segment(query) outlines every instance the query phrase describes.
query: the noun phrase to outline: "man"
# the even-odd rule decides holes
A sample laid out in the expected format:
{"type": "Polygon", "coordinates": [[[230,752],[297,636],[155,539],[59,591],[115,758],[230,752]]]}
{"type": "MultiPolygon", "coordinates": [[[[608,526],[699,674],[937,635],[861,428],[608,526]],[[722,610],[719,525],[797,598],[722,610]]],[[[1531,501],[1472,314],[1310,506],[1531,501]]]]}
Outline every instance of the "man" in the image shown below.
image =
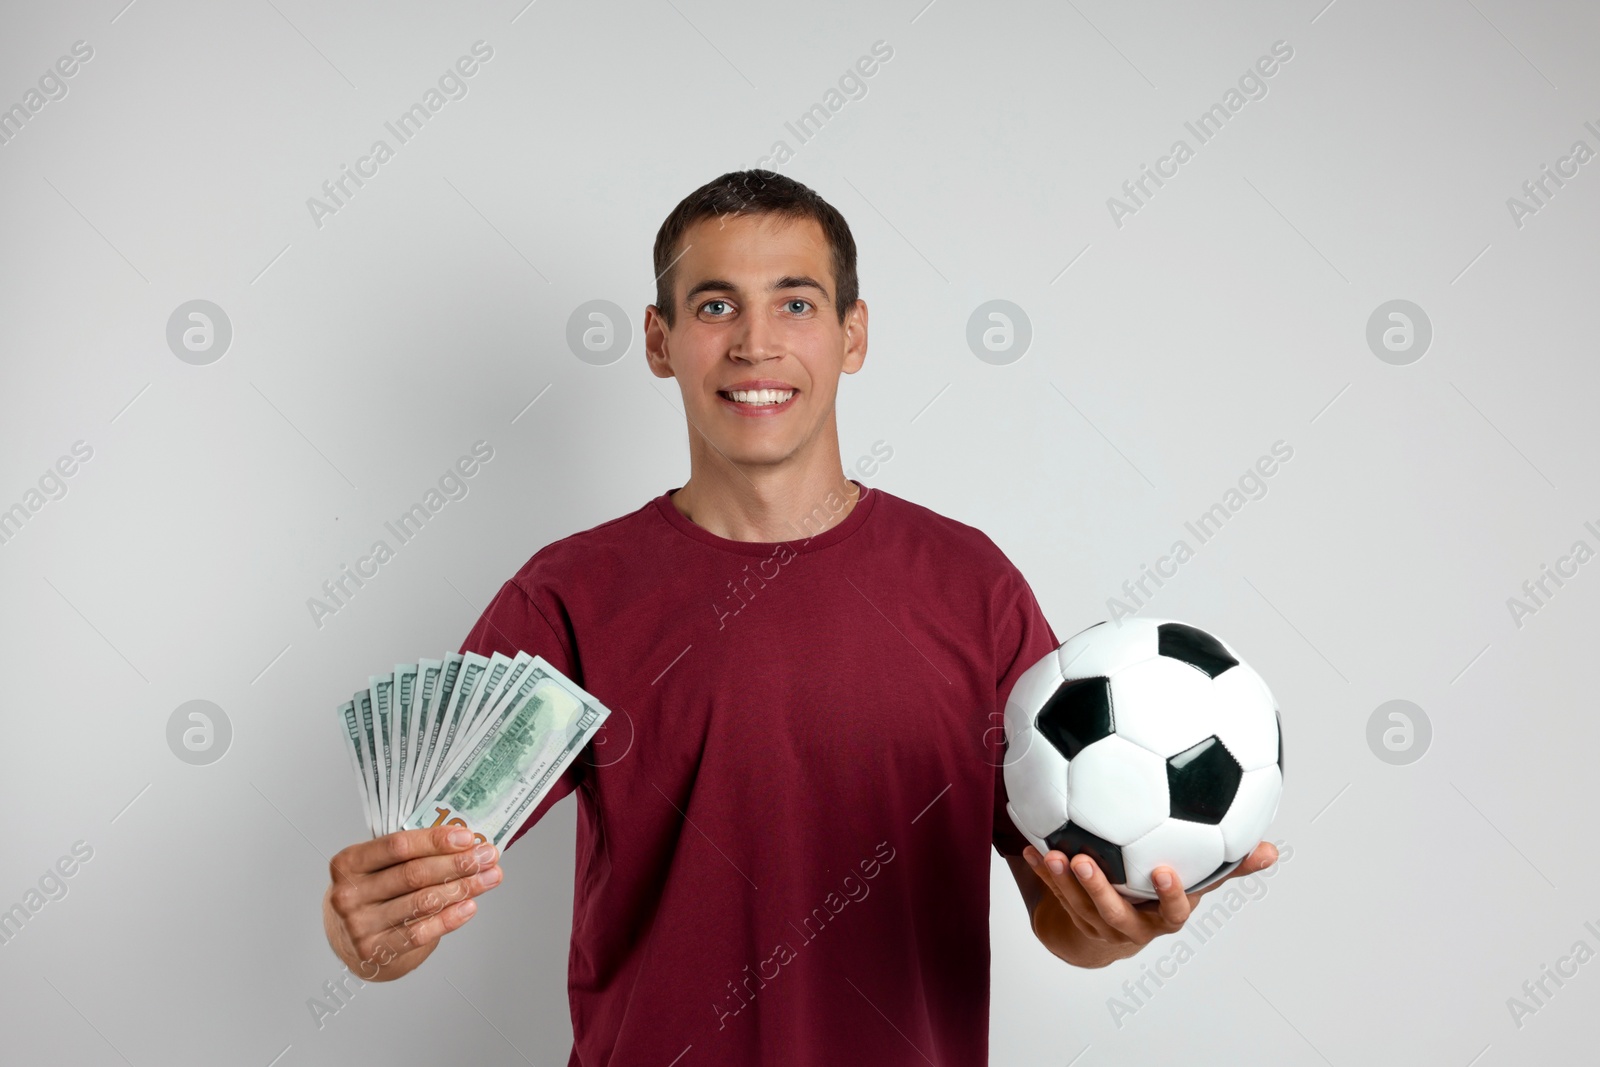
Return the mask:
{"type": "MultiPolygon", "coordinates": [[[[1075,966],[1101,967],[1182,926],[1197,898],[1170,884],[1157,904],[1131,906],[1088,859],[1038,855],[1007,819],[997,715],[1018,675],[1059,644],[1020,573],[983,533],[843,475],[834,408],[840,375],[860,370],[867,351],[868,306],[857,295],[855,244],[844,219],[809,188],[769,171],[730,172],[689,195],[665,221],[656,240],[657,300],[646,312],[646,355],[653,374],[677,380],[688,426],[691,478],[632,513],[543,547],[501,590],[462,645],[462,651],[539,653],[614,711],[601,743],[571,767],[508,845],[568,792],[579,791],[576,878],[569,982],[576,1065],[973,1065],[987,1062],[990,846],[1005,855],[1040,941],[1075,966]]],[[[408,974],[475,911],[475,897],[501,881],[497,854],[443,828],[390,834],[335,855],[323,914],[330,944],[348,965],[382,981],[408,974]]],[[[1277,858],[1263,843],[1234,873],[1256,872],[1277,858]]]]}

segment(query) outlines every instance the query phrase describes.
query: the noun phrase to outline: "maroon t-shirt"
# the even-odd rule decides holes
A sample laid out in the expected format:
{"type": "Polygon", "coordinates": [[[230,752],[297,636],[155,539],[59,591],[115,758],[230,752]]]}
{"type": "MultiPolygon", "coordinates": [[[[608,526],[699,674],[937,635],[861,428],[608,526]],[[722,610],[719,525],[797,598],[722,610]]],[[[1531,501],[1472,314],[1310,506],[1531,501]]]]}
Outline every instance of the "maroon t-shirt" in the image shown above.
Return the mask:
{"type": "Polygon", "coordinates": [[[880,490],[862,487],[857,504],[840,523],[809,537],[847,503],[841,496],[822,503],[795,540],[773,543],[727,541],[683,518],[665,493],[637,511],[545,546],[502,588],[461,646],[463,651],[539,654],[610,708],[612,718],[509,843],[562,797],[577,789],[576,872],[568,983],[575,1045],[568,1065],[603,1067],[728,1065],[970,1067],[988,1062],[990,847],[1017,857],[1026,843],[1006,816],[1001,760],[1003,704],[1018,675],[1059,644],[1022,575],[983,532],[880,490]]]}

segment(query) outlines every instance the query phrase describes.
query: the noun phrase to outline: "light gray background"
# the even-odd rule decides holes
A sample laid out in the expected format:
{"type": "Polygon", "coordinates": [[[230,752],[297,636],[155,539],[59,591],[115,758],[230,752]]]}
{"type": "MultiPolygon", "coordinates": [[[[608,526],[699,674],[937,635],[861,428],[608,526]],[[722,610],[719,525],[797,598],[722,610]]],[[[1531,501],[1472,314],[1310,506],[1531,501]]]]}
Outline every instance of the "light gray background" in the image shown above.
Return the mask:
{"type": "Polygon", "coordinates": [[[1505,1002],[1600,923],[1593,838],[1596,562],[1517,627],[1506,600],[1600,522],[1593,423],[1596,161],[1518,228],[1505,201],[1600,123],[1599,12],[1584,3],[978,4],[960,0],[755,6],[704,0],[439,4],[111,1],[4,7],[0,105],[10,106],[78,39],[95,55],[0,153],[0,507],[15,503],[79,439],[95,454],[0,552],[5,741],[0,746],[0,909],[18,901],[78,839],[95,855],[0,953],[0,1024],[7,1062],[93,1064],[565,1063],[574,804],[566,800],[506,857],[507,881],[421,971],[394,985],[368,985],[319,1029],[306,1002],[340,971],[319,926],[327,857],[363,830],[332,707],[378,666],[453,649],[498,585],[542,544],[626,512],[688,476],[677,388],[646,373],[639,338],[655,228],[683,194],[725,170],[750,166],[879,39],[895,54],[783,169],[833,201],[854,225],[873,334],[865,370],[842,385],[839,429],[847,464],[885,440],[895,454],[868,482],[986,530],[1022,569],[1062,638],[1107,615],[1107,602],[1281,438],[1295,455],[1143,610],[1216,629],[1266,676],[1284,711],[1287,791],[1270,837],[1294,848],[1273,879],[1120,1027],[1107,1001],[1176,942],[1094,972],[1064,966],[1033,941],[1007,870],[994,858],[992,1046],[996,1063],[1514,1064],[1589,1055],[1600,965],[1591,961],[1519,1028],[1505,1002]],[[314,626],[306,602],[479,438],[496,458],[336,616],[314,626]],[[480,38],[495,57],[334,216],[314,226],[306,202],[480,38]],[[1280,39],[1295,56],[1120,229],[1105,204],[1280,39]],[[567,350],[567,316],[593,298],[628,308],[636,338],[625,359],[597,368],[567,350]],[[232,348],[209,367],[181,363],[165,344],[167,316],[190,299],[214,300],[232,319],[232,348]],[[232,748],[210,767],[180,763],[165,743],[167,717],[190,699],[214,700],[232,720],[232,748]],[[1364,340],[1372,310],[1402,297],[1431,317],[1432,348],[1407,367],[1380,362],[1364,340]],[[1434,726],[1425,758],[1392,767],[1367,747],[1368,716],[1389,699],[1414,700],[1434,726]],[[991,298],[1024,308],[1034,339],[1022,360],[995,367],[966,347],[967,317],[991,298]]]}

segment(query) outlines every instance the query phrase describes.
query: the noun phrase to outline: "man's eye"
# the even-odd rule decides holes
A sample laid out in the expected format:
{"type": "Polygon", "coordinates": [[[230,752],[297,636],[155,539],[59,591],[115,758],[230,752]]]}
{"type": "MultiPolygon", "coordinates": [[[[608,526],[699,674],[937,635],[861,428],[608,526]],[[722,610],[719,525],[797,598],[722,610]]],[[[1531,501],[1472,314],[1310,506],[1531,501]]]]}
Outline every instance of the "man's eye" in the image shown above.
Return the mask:
{"type": "Polygon", "coordinates": [[[721,316],[729,306],[729,303],[724,300],[716,299],[708,301],[701,306],[701,312],[708,312],[714,316],[721,316]]]}
{"type": "Polygon", "coordinates": [[[810,301],[798,298],[794,298],[786,302],[786,305],[791,312],[795,314],[802,314],[811,307],[810,301]]]}

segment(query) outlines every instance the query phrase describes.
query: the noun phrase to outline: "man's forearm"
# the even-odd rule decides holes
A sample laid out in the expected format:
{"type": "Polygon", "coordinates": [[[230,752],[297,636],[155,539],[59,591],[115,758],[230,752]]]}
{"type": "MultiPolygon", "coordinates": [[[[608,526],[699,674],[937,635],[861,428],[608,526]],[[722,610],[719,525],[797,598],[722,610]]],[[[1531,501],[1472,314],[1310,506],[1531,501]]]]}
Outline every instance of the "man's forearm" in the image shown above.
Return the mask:
{"type": "Polygon", "coordinates": [[[1141,946],[1132,943],[1117,945],[1085,936],[1073,921],[1054,893],[1044,893],[1035,906],[1032,915],[1033,931],[1043,945],[1054,955],[1072,965],[1087,968],[1099,968],[1117,960],[1130,957],[1138,952],[1141,946]]]}

